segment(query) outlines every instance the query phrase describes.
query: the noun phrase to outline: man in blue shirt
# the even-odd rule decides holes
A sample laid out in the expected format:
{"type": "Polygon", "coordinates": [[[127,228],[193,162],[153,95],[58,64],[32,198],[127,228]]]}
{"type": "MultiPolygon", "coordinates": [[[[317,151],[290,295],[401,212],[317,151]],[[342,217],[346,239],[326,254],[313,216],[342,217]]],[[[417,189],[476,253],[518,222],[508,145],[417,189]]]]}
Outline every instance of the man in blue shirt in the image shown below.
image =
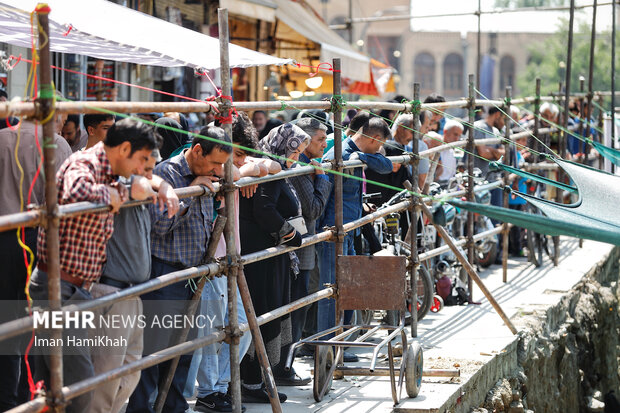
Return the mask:
{"type": "MultiPolygon", "coordinates": [[[[385,142],[391,135],[388,125],[382,118],[371,118],[358,132],[343,142],[342,156],[343,161],[360,159],[369,169],[382,174],[392,173],[392,164],[390,160],[378,153],[385,142]]],[[[345,170],[352,178],[343,177],[343,218],[344,224],[360,219],[362,215],[362,168],[345,170]]],[[[318,245],[320,264],[320,286],[328,283],[335,284],[335,243],[325,242],[318,245]]],[[[323,331],[335,325],[335,302],[331,299],[318,301],[317,331],[323,331]]],[[[335,192],[333,188],[326,204],[325,211],[318,224],[319,228],[335,226],[335,192]]],[[[344,255],[355,255],[354,244],[354,235],[359,234],[359,228],[352,233],[348,233],[344,240],[344,255]]],[[[334,152],[333,148],[323,156],[323,162],[334,160],[334,152]]],[[[330,174],[330,181],[334,183],[335,175],[330,174]]]]}
{"type": "MultiPolygon", "coordinates": [[[[206,196],[184,198],[180,203],[179,211],[171,217],[167,215],[167,210],[161,211],[154,206],[150,208],[151,218],[151,252],[152,256],[151,279],[179,270],[204,264],[211,258],[206,254],[211,235],[211,231],[214,214],[212,197],[206,196]]],[[[200,137],[195,137],[190,148],[156,166],[154,172],[175,188],[179,188],[196,185],[204,185],[214,192],[213,182],[218,180],[223,173],[223,165],[232,151],[231,140],[220,127],[209,127],[202,129],[200,133],[214,140],[207,140],[200,137]]],[[[185,313],[185,303],[194,295],[185,280],[142,295],[147,327],[144,332],[144,354],[151,354],[168,346],[173,341],[174,329],[152,328],[155,317],[173,316],[185,313]]],[[[128,402],[127,413],[150,413],[154,411],[149,401],[168,369],[170,361],[142,370],[140,382],[128,402]]],[[[183,413],[189,408],[183,396],[183,390],[191,361],[191,355],[181,355],[163,410],[172,413],[183,413]]]]}

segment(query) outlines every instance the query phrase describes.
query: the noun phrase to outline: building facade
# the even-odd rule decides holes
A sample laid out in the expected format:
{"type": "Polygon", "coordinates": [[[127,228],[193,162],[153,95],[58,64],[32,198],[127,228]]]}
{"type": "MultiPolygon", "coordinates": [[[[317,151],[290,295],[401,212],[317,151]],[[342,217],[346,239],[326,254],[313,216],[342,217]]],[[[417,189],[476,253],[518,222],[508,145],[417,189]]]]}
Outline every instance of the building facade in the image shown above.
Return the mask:
{"type": "MultiPolygon", "coordinates": [[[[337,30],[339,34],[375,59],[391,65],[398,71],[397,94],[408,97],[412,95],[414,82],[420,83],[422,96],[435,92],[449,98],[457,98],[467,96],[468,74],[477,74],[477,32],[455,32],[443,26],[441,18],[437,18],[437,31],[412,31],[409,20],[398,20],[354,23],[351,30],[337,30]]],[[[488,98],[500,98],[505,96],[505,86],[513,86],[513,96],[518,96],[520,92],[516,85],[516,78],[527,66],[531,48],[541,44],[547,34],[541,33],[483,33],[481,35],[481,76],[480,89],[488,98]]],[[[330,25],[344,23],[349,15],[353,17],[384,17],[410,14],[409,0],[384,0],[380,2],[365,0],[358,0],[350,14],[347,1],[337,0],[307,0],[330,25]]]]}

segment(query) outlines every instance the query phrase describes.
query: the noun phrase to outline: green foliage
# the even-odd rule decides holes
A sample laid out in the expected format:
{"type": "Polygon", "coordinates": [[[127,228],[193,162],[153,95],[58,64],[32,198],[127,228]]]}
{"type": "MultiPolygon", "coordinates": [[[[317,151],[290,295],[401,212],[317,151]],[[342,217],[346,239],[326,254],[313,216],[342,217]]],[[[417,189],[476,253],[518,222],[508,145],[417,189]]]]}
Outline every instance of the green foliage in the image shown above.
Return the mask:
{"type": "MultiPolygon", "coordinates": [[[[522,95],[533,95],[535,91],[535,78],[541,78],[541,95],[547,95],[558,90],[559,82],[565,83],[568,36],[568,20],[558,32],[548,35],[547,39],[542,43],[529,48],[530,60],[525,70],[518,76],[517,84],[522,95]]],[[[579,77],[583,76],[585,80],[585,91],[588,91],[588,81],[590,54],[591,26],[582,22],[574,32],[571,74],[571,91],[579,91],[579,77]]],[[[611,89],[611,31],[596,34],[593,74],[593,91],[607,91],[611,89]]],[[[620,52],[616,50],[616,70],[620,69],[620,52]]],[[[616,34],[616,44],[620,44],[620,33],[616,34]]]]}
{"type": "Polygon", "coordinates": [[[566,0],[495,0],[495,7],[504,8],[517,8],[530,7],[553,6],[564,6],[569,2],[566,0]]]}

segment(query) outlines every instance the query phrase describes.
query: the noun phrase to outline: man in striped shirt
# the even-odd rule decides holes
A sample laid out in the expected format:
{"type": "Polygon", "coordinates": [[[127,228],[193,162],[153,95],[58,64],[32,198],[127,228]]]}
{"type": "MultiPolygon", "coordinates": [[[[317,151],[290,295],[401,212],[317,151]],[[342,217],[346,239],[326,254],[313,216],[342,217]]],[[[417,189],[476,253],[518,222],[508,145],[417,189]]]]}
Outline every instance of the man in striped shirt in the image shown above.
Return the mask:
{"type": "MultiPolygon", "coordinates": [[[[89,150],[75,153],[68,158],[57,173],[58,201],[59,205],[85,201],[112,206],[110,211],[102,213],[89,213],[61,220],[59,230],[61,290],[61,302],[87,300],[91,299],[90,288],[100,276],[106,259],[105,246],[113,231],[113,216],[127,198],[128,190],[117,182],[119,175],[129,178],[133,174],[141,175],[152,151],[161,145],[161,137],[149,126],[132,119],[124,119],[111,127],[105,140],[89,150]]],[[[65,346],[63,350],[63,373],[65,386],[95,375],[89,349],[84,346],[65,346]]],[[[33,273],[29,292],[36,303],[48,299],[47,271],[48,267],[46,228],[40,228],[38,239],[39,260],[37,268],[33,273]]],[[[47,349],[40,349],[43,357],[37,357],[35,373],[38,379],[48,381],[50,373],[47,349]]],[[[88,412],[93,393],[87,393],[72,400],[66,412],[88,412]]],[[[87,338],[88,333],[86,328],[69,328],[62,331],[64,337],[87,338]]]]}

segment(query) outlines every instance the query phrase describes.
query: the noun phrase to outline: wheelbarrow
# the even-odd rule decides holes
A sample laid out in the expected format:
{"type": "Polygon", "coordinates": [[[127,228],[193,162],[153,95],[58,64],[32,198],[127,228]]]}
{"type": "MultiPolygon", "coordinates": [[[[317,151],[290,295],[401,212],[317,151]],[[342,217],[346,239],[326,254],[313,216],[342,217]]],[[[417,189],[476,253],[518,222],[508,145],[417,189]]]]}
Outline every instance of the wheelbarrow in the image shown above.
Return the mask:
{"type": "Polygon", "coordinates": [[[405,323],[407,284],[406,256],[339,256],[336,278],[336,299],[337,325],[292,344],[285,366],[290,369],[293,360],[295,349],[304,344],[315,346],[313,394],[316,401],[320,402],[330,389],[334,373],[338,371],[345,375],[390,376],[392,398],[395,405],[399,403],[404,381],[408,397],[414,398],[419,394],[423,371],[423,350],[417,342],[408,344],[405,323]],[[398,325],[344,325],[344,310],[396,310],[400,321],[398,325]],[[341,360],[345,347],[373,348],[371,363],[369,367],[360,367],[344,366],[341,360]],[[401,366],[395,366],[392,342],[400,333],[403,351],[401,366]],[[387,346],[388,367],[376,367],[379,352],[387,346]],[[388,335],[378,344],[368,341],[381,330],[387,330],[388,335]],[[351,335],[362,332],[356,339],[350,340],[351,335]],[[398,384],[395,376],[398,369],[398,384]]]}

